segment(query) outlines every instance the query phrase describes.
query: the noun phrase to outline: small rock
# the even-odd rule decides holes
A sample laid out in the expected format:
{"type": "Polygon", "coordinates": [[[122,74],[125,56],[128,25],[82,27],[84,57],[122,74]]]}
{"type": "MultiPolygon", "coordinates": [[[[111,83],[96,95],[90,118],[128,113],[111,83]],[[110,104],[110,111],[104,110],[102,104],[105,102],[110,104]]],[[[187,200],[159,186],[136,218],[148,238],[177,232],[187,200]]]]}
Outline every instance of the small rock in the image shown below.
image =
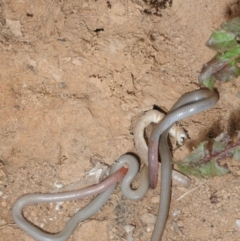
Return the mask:
{"type": "Polygon", "coordinates": [[[20,21],[16,21],[8,19],[6,19],[6,25],[14,35],[18,37],[22,36],[21,27],[20,21]]]}
{"type": "Polygon", "coordinates": [[[181,210],[175,210],[172,215],[174,216],[172,217],[175,217],[181,214],[181,210]]]}
{"type": "Polygon", "coordinates": [[[240,232],[240,219],[236,219],[236,222],[237,228],[240,232]]]}
{"type": "Polygon", "coordinates": [[[151,202],[155,204],[159,203],[160,197],[158,196],[156,196],[152,198],[151,201],[151,202]]]}
{"type": "Polygon", "coordinates": [[[177,224],[179,228],[180,228],[184,226],[184,223],[181,219],[177,221],[177,224]]]}
{"type": "Polygon", "coordinates": [[[2,201],[1,205],[4,207],[8,206],[7,205],[7,202],[6,201],[2,201]]]}
{"type": "Polygon", "coordinates": [[[152,233],[153,229],[154,229],[154,225],[152,224],[148,225],[148,227],[146,229],[146,230],[148,233],[152,233]]]}
{"type": "Polygon", "coordinates": [[[0,227],[6,225],[7,223],[4,219],[0,219],[0,227]]]}
{"type": "Polygon", "coordinates": [[[63,187],[63,184],[57,181],[55,181],[53,185],[55,186],[53,187],[57,187],[55,188],[59,189],[63,187]]]}
{"type": "Polygon", "coordinates": [[[141,218],[140,218],[143,223],[148,224],[155,224],[156,220],[156,216],[150,213],[146,213],[142,215],[141,218]]]}
{"type": "Polygon", "coordinates": [[[125,227],[124,225],[125,235],[124,236],[125,240],[129,241],[133,241],[134,240],[133,237],[133,231],[135,227],[131,225],[126,225],[125,227]]]}

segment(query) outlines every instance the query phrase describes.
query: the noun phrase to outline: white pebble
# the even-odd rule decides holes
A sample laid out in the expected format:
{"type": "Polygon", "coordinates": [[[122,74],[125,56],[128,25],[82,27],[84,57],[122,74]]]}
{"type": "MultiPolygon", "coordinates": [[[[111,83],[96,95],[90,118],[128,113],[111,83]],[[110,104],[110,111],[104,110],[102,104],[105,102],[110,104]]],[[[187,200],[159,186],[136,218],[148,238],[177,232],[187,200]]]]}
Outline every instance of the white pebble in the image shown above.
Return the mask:
{"type": "Polygon", "coordinates": [[[174,216],[172,217],[175,217],[181,214],[181,210],[175,210],[172,215],[174,216]]]}
{"type": "Polygon", "coordinates": [[[154,226],[155,225],[151,224],[147,226],[146,230],[149,234],[150,233],[153,231],[154,227],[154,226]]]}
{"type": "Polygon", "coordinates": [[[236,224],[238,229],[240,230],[240,219],[236,219],[236,224]]]}
{"type": "Polygon", "coordinates": [[[125,240],[128,241],[133,241],[133,231],[135,227],[131,225],[126,225],[125,227],[124,225],[124,229],[126,233],[125,234],[125,240]]]}
{"type": "Polygon", "coordinates": [[[63,184],[62,183],[58,183],[56,180],[54,183],[54,186],[58,189],[62,188],[63,186],[63,184]]]}
{"type": "Polygon", "coordinates": [[[56,211],[60,210],[60,206],[63,205],[64,202],[57,202],[56,205],[55,210],[58,210],[56,211]]]}
{"type": "Polygon", "coordinates": [[[146,231],[149,232],[151,232],[151,228],[149,227],[147,227],[146,231]]]}

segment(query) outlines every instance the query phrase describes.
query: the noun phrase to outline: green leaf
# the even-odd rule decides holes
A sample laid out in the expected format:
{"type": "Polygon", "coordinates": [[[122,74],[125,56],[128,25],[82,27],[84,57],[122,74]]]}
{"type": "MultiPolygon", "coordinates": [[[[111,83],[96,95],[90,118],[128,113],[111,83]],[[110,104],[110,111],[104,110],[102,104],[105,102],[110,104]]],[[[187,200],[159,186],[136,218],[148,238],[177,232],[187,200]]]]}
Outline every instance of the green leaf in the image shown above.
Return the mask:
{"type": "Polygon", "coordinates": [[[230,140],[230,139],[229,135],[225,132],[224,132],[219,135],[219,136],[214,139],[214,142],[212,148],[212,154],[215,155],[224,151],[227,147],[230,140]]]}
{"type": "Polygon", "coordinates": [[[188,165],[184,163],[177,162],[176,164],[177,164],[179,171],[187,175],[192,175],[198,177],[198,178],[202,178],[202,176],[200,172],[200,170],[193,166],[189,165],[188,165]]]}
{"type": "Polygon", "coordinates": [[[234,50],[239,51],[239,55],[238,55],[234,57],[238,57],[236,60],[232,58],[233,53],[231,52],[226,53],[222,55],[218,54],[207,63],[203,66],[199,76],[198,77],[199,82],[205,86],[210,89],[212,89],[214,84],[216,80],[218,80],[222,82],[227,82],[239,76],[240,74],[240,68],[235,65],[239,62],[240,52],[240,46],[234,50]]]}
{"type": "Polygon", "coordinates": [[[222,29],[214,32],[212,34],[206,43],[207,46],[212,49],[218,52],[222,53],[226,51],[231,49],[237,45],[238,45],[238,42],[236,40],[236,36],[234,33],[228,32],[222,29]]]}
{"type": "Polygon", "coordinates": [[[231,49],[232,50],[227,51],[222,54],[219,54],[217,55],[219,60],[221,60],[225,61],[230,62],[234,60],[239,59],[240,55],[240,46],[238,43],[238,45],[231,49]]]}
{"type": "Polygon", "coordinates": [[[230,172],[230,170],[226,167],[218,165],[218,163],[214,160],[209,160],[211,161],[204,164],[199,168],[199,172],[200,172],[202,176],[206,177],[210,177],[221,176],[226,174],[230,172]]]}
{"type": "Polygon", "coordinates": [[[208,162],[204,163],[200,165],[194,165],[191,163],[188,164],[188,165],[185,163],[179,163],[178,161],[177,165],[180,171],[181,172],[186,174],[187,175],[192,175],[198,177],[198,178],[209,177],[221,176],[226,174],[230,172],[230,171],[227,166],[220,166],[215,160],[211,160],[208,162]]]}
{"type": "Polygon", "coordinates": [[[185,160],[186,163],[197,162],[200,160],[205,158],[205,157],[209,155],[209,151],[205,147],[208,142],[209,141],[205,141],[201,143],[200,142],[199,146],[186,157],[185,160]]]}
{"type": "Polygon", "coordinates": [[[203,77],[203,80],[200,76],[199,78],[199,82],[209,89],[212,90],[213,90],[213,87],[216,80],[214,77],[210,76],[208,79],[204,79],[203,77]]]}
{"type": "Polygon", "coordinates": [[[180,171],[188,175],[193,175],[197,177],[211,177],[224,175],[230,172],[230,171],[226,164],[224,166],[220,165],[219,161],[228,157],[232,157],[236,160],[240,160],[240,134],[239,130],[236,138],[235,136],[234,142],[231,138],[228,133],[224,132],[222,133],[214,139],[211,146],[208,143],[208,141],[204,141],[199,144],[196,149],[186,156],[182,162],[174,162],[177,164],[180,171]]]}
{"type": "Polygon", "coordinates": [[[222,23],[221,28],[229,32],[235,33],[236,34],[240,33],[240,17],[236,17],[232,19],[227,22],[222,23]]]}
{"type": "Polygon", "coordinates": [[[238,147],[236,147],[233,152],[233,159],[238,161],[239,159],[240,161],[240,146],[238,147]]]}
{"type": "Polygon", "coordinates": [[[202,69],[198,78],[199,82],[203,85],[210,89],[213,89],[216,80],[223,82],[227,82],[233,80],[231,79],[237,78],[240,74],[240,69],[237,65],[240,61],[240,18],[237,17],[221,25],[222,29],[214,31],[206,43],[208,47],[218,52],[210,61],[203,65],[202,69]]]}
{"type": "Polygon", "coordinates": [[[208,62],[209,63],[204,64],[201,71],[199,76],[198,77],[199,82],[205,86],[210,89],[212,89],[214,84],[217,79],[215,75],[221,70],[228,64],[226,61],[220,61],[215,57],[208,62]]]}

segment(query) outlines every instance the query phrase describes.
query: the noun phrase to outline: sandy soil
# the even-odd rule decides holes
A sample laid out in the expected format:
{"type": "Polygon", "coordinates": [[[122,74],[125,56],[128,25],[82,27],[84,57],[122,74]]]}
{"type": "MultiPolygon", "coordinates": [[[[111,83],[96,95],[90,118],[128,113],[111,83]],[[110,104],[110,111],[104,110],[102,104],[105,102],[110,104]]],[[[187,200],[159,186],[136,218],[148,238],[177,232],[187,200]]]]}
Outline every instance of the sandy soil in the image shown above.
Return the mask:
{"type": "MultiPolygon", "coordinates": [[[[174,102],[184,93],[198,88],[197,77],[203,63],[209,60],[215,53],[203,46],[213,30],[220,26],[221,22],[237,14],[237,1],[221,0],[188,0],[184,1],[174,0],[171,7],[166,2],[166,8],[162,10],[158,4],[152,5],[146,0],[119,1],[85,0],[80,1],[58,0],[7,1],[0,2],[0,115],[0,241],[29,241],[34,240],[15,225],[11,216],[11,208],[16,199],[26,193],[56,191],[55,182],[65,185],[79,181],[99,160],[110,165],[121,155],[130,151],[135,152],[132,131],[137,118],[145,111],[157,106],[165,110],[170,109],[174,102]]],[[[178,198],[189,190],[176,186],[172,186],[172,199],[169,217],[163,240],[193,241],[232,241],[240,239],[240,232],[236,225],[236,220],[240,218],[240,164],[230,159],[226,161],[233,172],[227,176],[206,180],[192,179],[191,192],[178,201],[178,198]]],[[[129,224],[134,225],[134,241],[146,241],[150,239],[159,199],[159,190],[150,190],[142,201],[137,202],[126,200],[118,189],[101,211],[78,226],[70,240],[99,240],[124,240],[124,225],[129,224]]],[[[240,128],[239,104],[240,82],[236,80],[223,85],[217,84],[221,99],[215,108],[185,120],[180,123],[188,132],[190,138],[183,147],[176,150],[173,155],[180,160],[201,141],[215,136],[223,130],[233,131],[240,128]]],[[[88,200],[64,203],[58,212],[55,204],[30,206],[24,212],[28,219],[50,232],[57,232],[77,209],[82,207],[88,200]]]]}

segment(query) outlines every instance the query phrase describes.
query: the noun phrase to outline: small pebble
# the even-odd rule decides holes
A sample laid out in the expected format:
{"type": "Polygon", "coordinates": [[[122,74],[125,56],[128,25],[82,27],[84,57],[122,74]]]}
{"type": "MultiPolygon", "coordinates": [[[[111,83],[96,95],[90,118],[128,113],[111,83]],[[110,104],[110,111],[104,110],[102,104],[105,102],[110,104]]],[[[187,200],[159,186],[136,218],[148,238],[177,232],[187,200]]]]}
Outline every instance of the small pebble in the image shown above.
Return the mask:
{"type": "Polygon", "coordinates": [[[0,227],[5,225],[7,223],[4,219],[0,219],[0,227]]]}
{"type": "Polygon", "coordinates": [[[54,183],[54,188],[55,186],[58,190],[59,189],[63,187],[63,184],[62,183],[58,183],[56,180],[54,183]]]}
{"type": "Polygon", "coordinates": [[[181,210],[175,210],[172,215],[174,216],[172,217],[175,217],[181,214],[181,210]]]}
{"type": "Polygon", "coordinates": [[[7,202],[6,201],[2,201],[1,205],[4,207],[8,206],[7,205],[7,202]]]}
{"type": "Polygon", "coordinates": [[[160,197],[158,196],[156,196],[152,198],[151,201],[151,202],[155,204],[159,203],[160,197]]]}
{"type": "Polygon", "coordinates": [[[60,88],[66,88],[66,84],[63,82],[62,82],[58,83],[58,84],[60,88]]]}
{"type": "Polygon", "coordinates": [[[149,227],[146,228],[146,232],[151,233],[153,231],[154,227],[154,226],[155,225],[151,224],[147,226],[149,227]]]}
{"type": "Polygon", "coordinates": [[[56,205],[55,210],[57,210],[57,211],[61,209],[61,208],[64,203],[65,202],[57,202],[56,205]]]}
{"type": "Polygon", "coordinates": [[[240,231],[240,219],[236,219],[236,224],[239,231],[240,231]]]}
{"type": "Polygon", "coordinates": [[[117,232],[117,230],[114,226],[114,228],[112,228],[112,232],[115,233],[117,232]]]}
{"type": "Polygon", "coordinates": [[[178,227],[180,227],[180,228],[184,226],[184,222],[182,220],[178,220],[177,223],[178,227]]]}
{"type": "Polygon", "coordinates": [[[113,240],[115,238],[113,234],[110,234],[110,238],[109,236],[110,240],[113,240]]]}
{"type": "Polygon", "coordinates": [[[155,224],[156,220],[156,216],[150,213],[146,213],[142,215],[141,218],[140,218],[143,223],[148,224],[155,224]]]}
{"type": "Polygon", "coordinates": [[[124,229],[126,233],[125,233],[124,237],[126,241],[133,241],[134,240],[133,237],[133,231],[135,228],[135,227],[131,225],[128,225],[124,226],[124,229]]]}

